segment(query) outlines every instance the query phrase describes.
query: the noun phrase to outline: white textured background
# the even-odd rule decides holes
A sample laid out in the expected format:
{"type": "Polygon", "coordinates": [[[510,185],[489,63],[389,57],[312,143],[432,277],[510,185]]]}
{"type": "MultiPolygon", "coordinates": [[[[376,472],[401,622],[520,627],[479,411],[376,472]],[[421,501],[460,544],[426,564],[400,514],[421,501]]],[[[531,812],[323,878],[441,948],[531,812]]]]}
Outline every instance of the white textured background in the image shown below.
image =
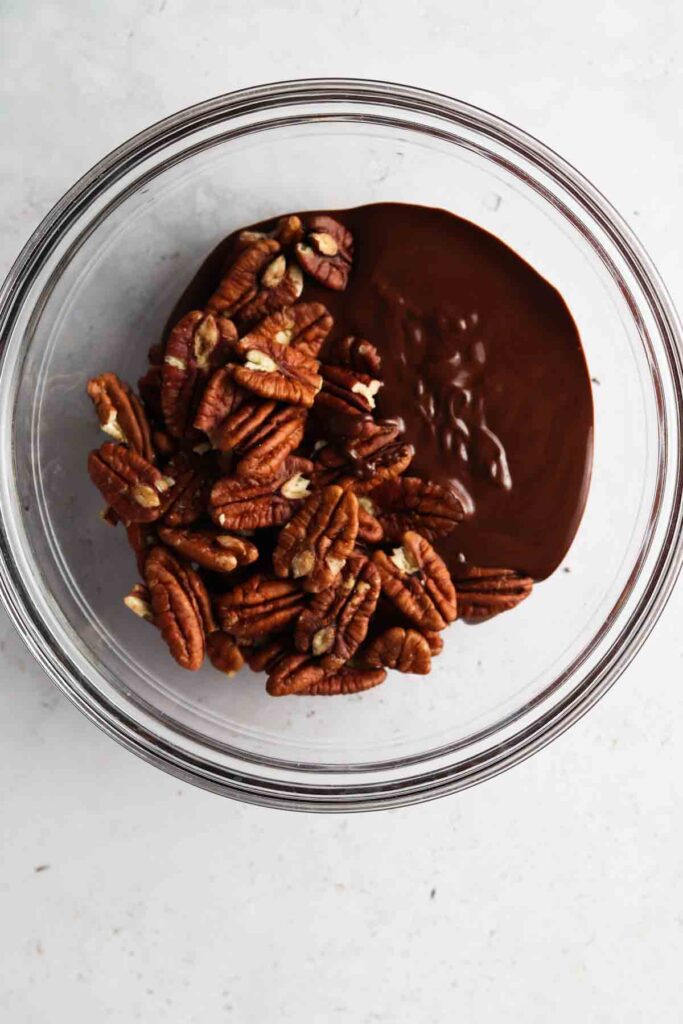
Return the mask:
{"type": "MultiPolygon", "coordinates": [[[[5,1024],[156,1022],[422,1024],[457,1019],[469,1024],[636,1024],[678,1024],[683,1018],[683,590],[680,586],[643,653],[602,703],[554,745],[505,776],[464,794],[422,807],[367,816],[313,817],[242,807],[177,783],[114,745],[74,710],[33,664],[0,611],[0,1020],[5,1024]]],[[[441,90],[497,112],[545,140],[586,173],[633,224],[683,308],[683,13],[680,0],[515,0],[337,0],[243,0],[115,0],[0,0],[0,271],[6,271],[20,247],[61,193],[97,159],[139,129],[185,105],[231,89],[281,78],[320,75],[383,77],[441,90]]]]}

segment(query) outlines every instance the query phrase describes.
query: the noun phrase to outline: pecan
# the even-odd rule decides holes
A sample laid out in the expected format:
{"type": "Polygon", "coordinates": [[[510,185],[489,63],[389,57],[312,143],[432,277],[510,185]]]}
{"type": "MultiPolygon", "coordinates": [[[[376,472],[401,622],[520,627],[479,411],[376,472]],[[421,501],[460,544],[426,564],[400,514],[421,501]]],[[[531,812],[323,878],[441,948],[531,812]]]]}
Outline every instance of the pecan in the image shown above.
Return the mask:
{"type": "Polygon", "coordinates": [[[299,267],[287,263],[286,257],[280,252],[280,245],[275,239],[259,238],[240,252],[208,303],[208,310],[225,316],[234,317],[240,326],[250,324],[276,310],[290,304],[299,298],[304,285],[299,267]]]}
{"type": "Polygon", "coordinates": [[[296,303],[264,318],[243,338],[241,343],[244,348],[258,347],[263,343],[276,342],[296,350],[311,358],[316,358],[333,324],[333,320],[325,306],[319,303],[296,303]]]}
{"type": "Polygon", "coordinates": [[[439,632],[429,631],[424,631],[422,633],[428,644],[432,658],[438,655],[442,652],[444,644],[442,636],[439,632]]]}
{"type": "Polygon", "coordinates": [[[323,365],[320,369],[323,380],[322,389],[316,401],[316,412],[322,429],[330,437],[357,437],[364,421],[368,421],[375,406],[375,397],[382,385],[380,381],[346,367],[323,365]]]}
{"type": "Polygon", "coordinates": [[[269,480],[259,483],[251,483],[240,477],[226,477],[218,481],[212,489],[209,504],[209,510],[212,520],[223,528],[234,530],[250,530],[281,525],[290,519],[298,501],[308,497],[312,464],[307,460],[289,456],[269,480]]]}
{"type": "Polygon", "coordinates": [[[95,407],[103,431],[116,441],[127,444],[149,462],[154,462],[155,454],[152,445],[150,428],[141,402],[128,385],[123,382],[113,373],[104,373],[90,380],[87,387],[87,392],[95,407]]]}
{"type": "Polygon", "coordinates": [[[262,416],[262,410],[250,407],[249,414],[241,418],[236,415],[234,423],[225,425],[225,437],[233,441],[233,449],[238,458],[235,467],[236,474],[253,481],[266,480],[275,475],[294,449],[300,444],[304,434],[306,414],[304,409],[297,407],[278,408],[275,403],[259,403],[266,406],[266,415],[262,416]]]}
{"type": "Polygon", "coordinates": [[[270,673],[285,654],[291,652],[283,641],[277,639],[258,646],[244,646],[244,653],[245,660],[250,669],[255,672],[263,672],[270,673]]]}
{"type": "Polygon", "coordinates": [[[229,319],[207,315],[200,311],[192,311],[185,315],[170,333],[165,352],[162,379],[161,404],[168,432],[175,437],[185,437],[191,427],[197,406],[207,379],[212,371],[227,360],[231,346],[237,339],[236,329],[229,319]]]}
{"type": "Polygon", "coordinates": [[[358,541],[368,545],[374,545],[379,544],[382,540],[384,535],[384,531],[381,523],[374,514],[375,508],[373,504],[367,496],[363,495],[358,495],[359,509],[358,541]]]}
{"type": "Polygon", "coordinates": [[[288,523],[281,530],[273,557],[274,572],[279,578],[291,577],[301,580],[305,590],[316,593],[330,586],[345,564],[354,547],[358,529],[358,501],[354,493],[332,485],[311,495],[288,523]]]}
{"type": "Polygon", "coordinates": [[[212,665],[216,669],[231,677],[242,667],[244,659],[236,643],[224,632],[217,630],[207,636],[207,652],[212,665]]]}
{"type": "Polygon", "coordinates": [[[146,621],[153,622],[153,614],[151,606],[151,598],[148,588],[143,584],[139,583],[134,585],[131,591],[123,599],[125,606],[136,615],[146,621]]]}
{"type": "Polygon", "coordinates": [[[92,451],[88,458],[89,475],[104,497],[124,523],[139,522],[150,522],[158,518],[162,511],[162,499],[174,481],[160,473],[158,469],[131,448],[108,441],[98,450],[92,451]]]}
{"type": "Polygon", "coordinates": [[[374,565],[363,555],[355,554],[350,556],[345,566],[330,587],[316,594],[308,607],[302,612],[297,621],[294,637],[295,645],[298,651],[322,658],[321,663],[327,669],[336,669],[350,659],[366,637],[370,620],[375,610],[380,592],[380,577],[374,565]]]}
{"type": "Polygon", "coordinates": [[[154,624],[158,627],[174,658],[183,669],[196,670],[201,666],[205,654],[206,634],[215,628],[212,617],[209,599],[204,585],[196,572],[183,564],[164,548],[155,546],[148,556],[145,568],[145,581],[149,592],[154,624]]]}
{"type": "Polygon", "coordinates": [[[227,573],[234,571],[237,567],[250,564],[258,558],[258,549],[244,538],[222,533],[214,529],[198,530],[176,529],[161,525],[158,531],[159,538],[166,544],[191,561],[195,562],[201,566],[216,572],[227,573]]]}
{"type": "Polygon", "coordinates": [[[339,291],[346,289],[353,259],[353,238],[350,231],[330,216],[320,215],[310,218],[304,239],[295,246],[296,257],[304,270],[319,283],[331,289],[339,291]]]}
{"type": "Polygon", "coordinates": [[[183,453],[179,453],[170,460],[165,470],[174,481],[164,502],[163,520],[166,526],[174,527],[190,525],[198,520],[206,510],[210,485],[210,480],[207,467],[200,458],[183,453]]]}
{"type": "Polygon", "coordinates": [[[304,605],[304,596],[296,585],[288,581],[275,579],[262,575],[255,575],[215,599],[216,614],[223,629],[240,640],[253,640],[281,631],[297,618],[304,605]]]}
{"type": "Polygon", "coordinates": [[[511,569],[470,567],[466,577],[455,581],[460,616],[464,621],[472,623],[480,622],[515,607],[530,595],[533,587],[533,580],[511,569]]]}
{"type": "Polygon", "coordinates": [[[198,404],[193,424],[195,428],[207,434],[214,447],[221,448],[220,439],[220,429],[223,423],[244,404],[248,397],[247,393],[237,385],[233,379],[230,367],[222,367],[213,373],[205,386],[198,404]]]}
{"type": "Polygon", "coordinates": [[[307,407],[311,407],[322,385],[322,380],[318,372],[319,363],[304,352],[265,338],[248,335],[239,342],[236,352],[244,361],[244,366],[231,366],[230,371],[234,379],[239,385],[264,398],[307,407]]]}
{"type": "Polygon", "coordinates": [[[390,424],[376,424],[371,422],[367,424],[358,440],[349,440],[344,448],[329,445],[321,449],[316,456],[315,484],[319,487],[333,482],[345,488],[351,486],[360,494],[371,492],[384,481],[401,474],[410,464],[414,455],[414,448],[398,439],[398,428],[390,424]]]}
{"type": "Polygon", "coordinates": [[[331,361],[340,365],[345,366],[359,373],[367,375],[372,378],[378,378],[381,371],[381,358],[375,346],[367,340],[361,337],[351,336],[345,336],[336,343],[332,351],[331,361]]]}
{"type": "Polygon", "coordinates": [[[127,539],[130,546],[135,554],[138,569],[141,575],[144,575],[144,568],[147,556],[150,550],[156,543],[156,529],[151,525],[135,522],[127,525],[126,528],[127,539]]]}
{"type": "Polygon", "coordinates": [[[457,608],[455,590],[446,566],[427,540],[416,533],[409,531],[402,537],[402,546],[395,549],[391,557],[382,551],[376,551],[373,558],[381,577],[383,591],[387,596],[411,622],[426,630],[440,630],[456,618],[457,608]]]}
{"type": "Polygon", "coordinates": [[[398,541],[407,530],[414,530],[430,540],[450,533],[464,516],[463,506],[454,493],[446,486],[412,477],[387,479],[371,492],[370,498],[376,509],[375,513],[383,527],[385,538],[390,541],[398,541]]]}
{"type": "Polygon", "coordinates": [[[333,674],[325,677],[317,683],[313,683],[305,689],[296,691],[298,696],[323,696],[348,695],[364,691],[377,686],[384,682],[386,678],[386,671],[382,669],[371,669],[346,665],[333,674]]]}
{"type": "Polygon", "coordinates": [[[394,627],[384,632],[370,643],[363,655],[363,661],[366,666],[391,668],[403,673],[428,674],[431,670],[431,654],[429,640],[417,630],[394,627]]]}
{"type": "Polygon", "coordinates": [[[258,231],[247,229],[239,231],[236,241],[238,252],[257,241],[266,238],[275,239],[284,248],[296,244],[303,236],[304,232],[302,223],[299,217],[295,215],[288,215],[278,219],[270,230],[258,231]]]}
{"type": "Polygon", "coordinates": [[[320,684],[326,675],[326,671],[317,659],[301,654],[285,654],[269,672],[266,688],[268,693],[272,696],[284,696],[298,692],[320,684]]]}
{"type": "Polygon", "coordinates": [[[177,442],[165,431],[157,429],[152,432],[152,443],[155,453],[163,459],[172,457],[177,450],[177,442]]]}
{"type": "Polygon", "coordinates": [[[231,317],[243,306],[252,301],[259,291],[261,275],[280,251],[280,244],[273,239],[259,238],[242,250],[221,281],[217,289],[209,300],[207,307],[209,312],[231,317]]]}

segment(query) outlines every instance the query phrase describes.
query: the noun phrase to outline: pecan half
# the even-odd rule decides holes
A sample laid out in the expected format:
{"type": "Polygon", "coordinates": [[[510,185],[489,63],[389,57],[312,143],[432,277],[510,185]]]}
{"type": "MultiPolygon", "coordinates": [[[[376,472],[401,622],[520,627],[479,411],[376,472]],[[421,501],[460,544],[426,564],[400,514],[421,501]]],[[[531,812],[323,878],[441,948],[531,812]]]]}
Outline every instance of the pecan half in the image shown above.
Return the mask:
{"type": "Polygon", "coordinates": [[[302,691],[319,684],[326,677],[326,671],[317,659],[301,654],[287,654],[278,660],[275,666],[269,673],[266,688],[268,693],[272,696],[284,696],[302,691]]]}
{"type": "Polygon", "coordinates": [[[205,386],[198,404],[193,424],[195,428],[206,433],[214,447],[221,448],[220,437],[220,430],[224,422],[242,406],[249,398],[248,394],[235,383],[230,367],[222,367],[212,374],[205,386]]]}
{"type": "Polygon", "coordinates": [[[174,481],[160,473],[158,469],[131,448],[108,441],[98,449],[91,452],[88,458],[88,471],[91,478],[105,499],[124,523],[139,522],[150,522],[158,518],[162,511],[162,499],[174,481]]]}
{"type": "Polygon", "coordinates": [[[188,559],[207,569],[222,573],[230,573],[240,566],[247,565],[257,560],[259,554],[257,548],[244,538],[232,536],[213,529],[199,530],[176,529],[161,525],[158,530],[159,539],[188,559]]]}
{"type": "Polygon", "coordinates": [[[454,493],[446,486],[412,477],[402,477],[387,480],[372,490],[369,496],[375,508],[375,514],[383,526],[386,539],[390,541],[398,541],[407,530],[414,530],[430,540],[450,533],[464,516],[463,506],[454,493]]]}
{"type": "Polygon", "coordinates": [[[322,303],[295,303],[264,318],[241,340],[244,348],[258,347],[264,343],[276,342],[296,350],[311,358],[316,358],[333,324],[333,318],[322,303]]]}
{"type": "Polygon", "coordinates": [[[200,311],[192,311],[185,315],[170,333],[165,352],[162,379],[161,404],[167,429],[173,437],[185,437],[191,428],[197,406],[206,382],[212,371],[227,360],[231,347],[237,340],[237,332],[231,321],[222,317],[218,318],[200,311]]]}
{"type": "Polygon", "coordinates": [[[363,662],[370,667],[382,667],[394,669],[402,673],[428,674],[431,670],[431,654],[429,642],[425,636],[416,630],[394,627],[384,632],[370,643],[363,655],[363,662]]]}
{"type": "Polygon", "coordinates": [[[471,567],[468,571],[467,577],[455,581],[460,616],[465,622],[474,623],[483,621],[515,607],[529,596],[533,588],[533,580],[511,569],[471,567]]]}
{"type": "Polygon", "coordinates": [[[130,387],[119,379],[116,374],[108,372],[91,379],[87,386],[87,392],[95,407],[103,431],[116,441],[127,444],[149,462],[154,462],[155,454],[152,444],[150,427],[142,404],[130,387]]]}
{"type": "Polygon", "coordinates": [[[375,397],[382,385],[380,381],[346,367],[324,365],[319,369],[323,379],[322,389],[316,401],[316,415],[324,433],[333,438],[344,437],[357,437],[364,421],[370,419],[372,411],[375,407],[375,397]]]}
{"type": "Polygon", "coordinates": [[[333,674],[327,676],[318,682],[310,685],[305,689],[297,691],[298,696],[325,696],[348,695],[360,692],[376,687],[385,681],[387,673],[384,669],[371,669],[345,665],[333,674]]]}
{"type": "Polygon", "coordinates": [[[279,408],[273,403],[254,402],[240,410],[230,422],[226,421],[222,431],[222,442],[230,444],[237,457],[235,472],[243,478],[254,481],[267,480],[277,473],[291,453],[302,441],[305,427],[306,413],[303,408],[294,406],[279,408]]]}
{"type": "Polygon", "coordinates": [[[288,523],[281,530],[273,557],[275,575],[281,578],[290,577],[301,580],[305,590],[316,593],[330,586],[345,564],[354,547],[358,529],[358,501],[354,493],[333,485],[311,495],[288,523]]]}
{"type": "Polygon", "coordinates": [[[353,238],[350,231],[337,221],[326,215],[310,217],[304,239],[295,246],[296,257],[304,270],[319,283],[331,289],[340,291],[346,288],[353,261],[353,238]]]}
{"type": "Polygon", "coordinates": [[[242,328],[297,300],[303,289],[303,280],[300,269],[287,261],[277,241],[271,238],[260,238],[240,252],[208,303],[209,311],[233,318],[242,328]]]}
{"type": "Polygon", "coordinates": [[[190,525],[198,520],[206,512],[210,485],[210,478],[207,467],[200,458],[180,452],[167,463],[166,471],[174,481],[164,502],[163,520],[166,526],[174,527],[190,525]]]}
{"type": "Polygon", "coordinates": [[[432,657],[438,656],[442,652],[444,644],[443,638],[439,632],[429,631],[424,631],[422,633],[428,644],[432,657]]]}
{"type": "Polygon", "coordinates": [[[383,591],[407,618],[425,630],[440,630],[457,617],[456,592],[445,564],[426,539],[409,530],[403,537],[401,547],[396,548],[391,556],[382,551],[375,552],[373,559],[381,577],[383,591]]]}
{"type": "Polygon", "coordinates": [[[334,346],[330,361],[349,368],[359,373],[367,375],[371,378],[379,378],[381,370],[381,358],[375,346],[370,342],[362,337],[350,336],[345,336],[337,342],[334,346]]]}
{"type": "Polygon", "coordinates": [[[207,636],[207,651],[211,663],[214,668],[230,677],[234,676],[244,663],[243,657],[236,643],[224,632],[217,630],[207,636]]]}
{"type": "Polygon", "coordinates": [[[288,581],[274,579],[259,574],[238,585],[215,599],[216,614],[223,629],[240,640],[254,640],[282,631],[299,615],[304,606],[304,596],[296,585],[288,581]]]}
{"type": "Polygon", "coordinates": [[[370,620],[375,610],[380,592],[380,577],[375,567],[364,555],[352,554],[331,587],[316,594],[308,607],[302,612],[297,621],[294,638],[297,650],[321,658],[321,664],[328,669],[336,669],[350,659],[366,637],[370,620]]]}
{"type": "Polygon", "coordinates": [[[244,657],[247,664],[252,671],[270,673],[285,654],[292,653],[283,640],[275,639],[260,645],[244,646],[244,657]]]}
{"type": "Polygon", "coordinates": [[[322,380],[318,372],[319,362],[301,351],[268,339],[248,335],[238,343],[236,354],[244,360],[244,366],[231,366],[230,371],[235,381],[244,388],[264,398],[310,408],[322,386],[322,380]]]}
{"type": "Polygon", "coordinates": [[[376,424],[371,422],[366,424],[362,434],[357,440],[349,440],[343,449],[329,444],[316,454],[314,480],[319,487],[333,482],[345,488],[351,485],[358,494],[370,493],[384,481],[400,475],[410,464],[414,455],[414,447],[398,439],[399,429],[390,424],[376,424]]]}
{"type": "Polygon", "coordinates": [[[312,464],[307,460],[289,456],[269,480],[259,483],[252,483],[239,476],[222,478],[212,488],[209,504],[209,512],[214,522],[225,529],[238,530],[250,530],[281,525],[290,519],[299,501],[308,497],[312,464]]]}
{"type": "Polygon", "coordinates": [[[163,547],[155,547],[149,554],[145,568],[145,582],[149,591],[154,623],[159,628],[172,655],[181,667],[196,671],[201,665],[205,654],[206,634],[215,628],[207,592],[198,574],[189,567],[184,565],[163,547]]]}
{"type": "Polygon", "coordinates": [[[237,248],[239,252],[260,239],[269,238],[275,239],[284,248],[295,244],[303,238],[304,231],[302,223],[299,217],[294,215],[280,217],[269,230],[257,231],[246,229],[239,232],[237,236],[237,248]]]}
{"type": "Polygon", "coordinates": [[[240,309],[255,298],[260,288],[260,278],[268,266],[280,252],[280,244],[273,239],[259,238],[242,250],[237,258],[228,269],[208,303],[207,308],[209,312],[231,317],[240,309]]]}

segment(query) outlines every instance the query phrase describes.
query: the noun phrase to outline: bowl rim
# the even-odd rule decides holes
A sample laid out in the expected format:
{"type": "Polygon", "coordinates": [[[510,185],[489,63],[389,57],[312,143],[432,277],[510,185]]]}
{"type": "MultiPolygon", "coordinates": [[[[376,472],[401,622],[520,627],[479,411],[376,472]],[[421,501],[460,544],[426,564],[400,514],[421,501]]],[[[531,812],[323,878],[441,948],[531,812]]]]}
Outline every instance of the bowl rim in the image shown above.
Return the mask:
{"type": "MultiPolygon", "coordinates": [[[[389,781],[353,783],[347,778],[343,787],[264,779],[244,772],[218,772],[150,731],[130,726],[102,698],[74,685],[72,671],[54,639],[39,628],[30,611],[31,600],[13,570],[13,561],[0,508],[0,597],[25,644],[50,677],[90,719],[134,753],[185,780],[239,800],[300,810],[358,810],[420,802],[473,785],[515,765],[550,742],[577,721],[613,685],[645,641],[666,604],[683,562],[683,475],[678,460],[673,512],[647,587],[620,635],[629,632],[629,641],[617,653],[611,648],[589,675],[590,685],[579,685],[549,711],[505,741],[456,766],[437,767],[417,777],[389,781]]],[[[583,208],[615,242],[647,296],[664,342],[676,400],[673,409],[678,437],[683,410],[683,337],[676,311],[657,270],[638,239],[602,194],[566,161],[545,144],[496,115],[440,93],[385,81],[344,78],[318,78],[269,83],[228,93],[185,108],[139,132],[100,160],[63,195],[35,230],[13,264],[0,291],[0,375],[3,371],[6,344],[32,281],[62,236],[96,197],[102,195],[128,171],[172,143],[211,126],[276,107],[307,103],[379,104],[406,113],[423,112],[511,143],[582,203],[583,208]]]]}

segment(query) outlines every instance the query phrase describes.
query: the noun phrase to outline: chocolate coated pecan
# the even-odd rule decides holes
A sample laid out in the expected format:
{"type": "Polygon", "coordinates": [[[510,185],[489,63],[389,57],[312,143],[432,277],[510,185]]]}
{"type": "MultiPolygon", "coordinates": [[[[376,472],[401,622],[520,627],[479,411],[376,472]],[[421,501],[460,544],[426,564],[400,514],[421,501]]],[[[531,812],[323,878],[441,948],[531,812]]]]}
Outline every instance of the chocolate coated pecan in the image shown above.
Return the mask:
{"type": "Polygon", "coordinates": [[[215,628],[207,592],[198,574],[188,566],[184,565],[163,547],[155,547],[148,556],[145,568],[145,582],[149,591],[154,623],[160,630],[174,659],[184,668],[196,671],[201,665],[205,654],[206,634],[215,628]]]}
{"type": "Polygon", "coordinates": [[[296,585],[288,581],[275,579],[262,575],[256,575],[215,599],[216,614],[223,629],[241,641],[259,639],[283,630],[298,616],[304,606],[304,596],[296,585]]]}
{"type": "Polygon", "coordinates": [[[310,685],[305,689],[297,691],[298,696],[323,696],[346,695],[357,693],[373,688],[383,683],[386,678],[386,671],[382,669],[372,669],[345,665],[334,673],[325,677],[317,683],[310,685]]]}
{"type": "Polygon", "coordinates": [[[234,571],[237,567],[250,564],[258,558],[258,549],[244,538],[232,536],[213,529],[200,530],[176,529],[161,525],[158,530],[159,538],[167,545],[191,561],[215,572],[226,573],[234,571]]]}
{"type": "Polygon", "coordinates": [[[87,392],[94,405],[103,431],[116,441],[127,444],[149,462],[155,461],[155,454],[152,444],[149,424],[141,402],[128,385],[123,382],[113,373],[104,373],[90,380],[87,387],[87,392]]]}
{"type": "Polygon", "coordinates": [[[318,372],[319,363],[302,351],[252,334],[242,339],[236,347],[236,354],[244,360],[244,365],[231,367],[230,371],[235,381],[242,387],[266,399],[307,407],[311,407],[322,385],[322,380],[318,372]]]}
{"type": "Polygon", "coordinates": [[[384,528],[385,539],[397,542],[407,530],[414,530],[430,540],[449,534],[463,517],[464,512],[462,504],[452,491],[443,485],[412,477],[401,477],[387,480],[372,490],[369,496],[375,508],[375,514],[384,528]]]}
{"type": "Polygon", "coordinates": [[[162,511],[162,501],[174,481],[161,474],[158,469],[132,449],[109,441],[99,449],[91,452],[88,458],[88,469],[90,477],[108,503],[124,523],[141,522],[150,522],[158,518],[162,511]]]}
{"type": "Polygon", "coordinates": [[[455,581],[460,617],[465,621],[472,623],[480,622],[515,607],[529,596],[533,588],[533,580],[511,569],[471,567],[468,571],[467,577],[455,581]]]}
{"type": "Polygon", "coordinates": [[[321,284],[331,289],[339,291],[346,289],[353,259],[353,238],[349,230],[329,216],[319,215],[309,219],[304,239],[295,246],[296,255],[300,264],[307,273],[321,284]]]}
{"type": "Polygon", "coordinates": [[[207,652],[213,667],[231,677],[242,667],[244,660],[237,644],[224,632],[217,630],[207,636],[207,652]]]}
{"type": "Polygon", "coordinates": [[[162,379],[161,404],[167,429],[173,437],[185,437],[191,427],[203,389],[211,372],[227,360],[231,346],[237,339],[236,329],[230,320],[193,310],[185,315],[170,333],[165,352],[162,379]]]}
{"type": "Polygon", "coordinates": [[[416,630],[394,627],[384,632],[370,643],[363,655],[363,663],[371,667],[382,667],[394,669],[402,673],[428,674],[431,670],[431,654],[429,642],[425,636],[416,630]]]}
{"type": "Polygon", "coordinates": [[[311,358],[316,358],[333,324],[333,320],[324,305],[317,303],[295,303],[264,318],[242,339],[241,345],[246,349],[276,342],[298,351],[311,358]]]}
{"type": "Polygon", "coordinates": [[[345,336],[335,344],[330,361],[348,367],[357,372],[375,379],[379,378],[381,370],[381,358],[375,346],[367,340],[361,337],[351,336],[345,336]]]}
{"type": "Polygon", "coordinates": [[[358,501],[354,493],[332,485],[311,495],[288,523],[281,530],[273,557],[274,573],[281,578],[290,577],[301,580],[305,590],[316,593],[330,586],[345,564],[354,547],[358,529],[358,501]]]}
{"type": "Polygon", "coordinates": [[[320,657],[322,666],[331,670],[339,667],[351,658],[366,637],[370,620],[375,610],[380,592],[380,577],[374,565],[363,555],[352,554],[337,577],[332,586],[316,594],[307,608],[302,612],[297,621],[294,640],[298,651],[320,657]]]}
{"type": "Polygon", "coordinates": [[[209,504],[209,512],[214,522],[225,529],[240,530],[250,530],[281,525],[290,519],[299,501],[308,497],[312,465],[310,461],[292,456],[286,459],[269,480],[258,483],[252,483],[239,476],[225,477],[217,482],[212,489],[209,504]]]}
{"type": "Polygon", "coordinates": [[[395,549],[391,557],[382,551],[376,551],[373,557],[382,581],[382,590],[404,615],[419,627],[426,630],[440,630],[456,618],[457,610],[455,589],[446,566],[427,540],[416,533],[409,531],[402,537],[402,546],[395,549]]]}

